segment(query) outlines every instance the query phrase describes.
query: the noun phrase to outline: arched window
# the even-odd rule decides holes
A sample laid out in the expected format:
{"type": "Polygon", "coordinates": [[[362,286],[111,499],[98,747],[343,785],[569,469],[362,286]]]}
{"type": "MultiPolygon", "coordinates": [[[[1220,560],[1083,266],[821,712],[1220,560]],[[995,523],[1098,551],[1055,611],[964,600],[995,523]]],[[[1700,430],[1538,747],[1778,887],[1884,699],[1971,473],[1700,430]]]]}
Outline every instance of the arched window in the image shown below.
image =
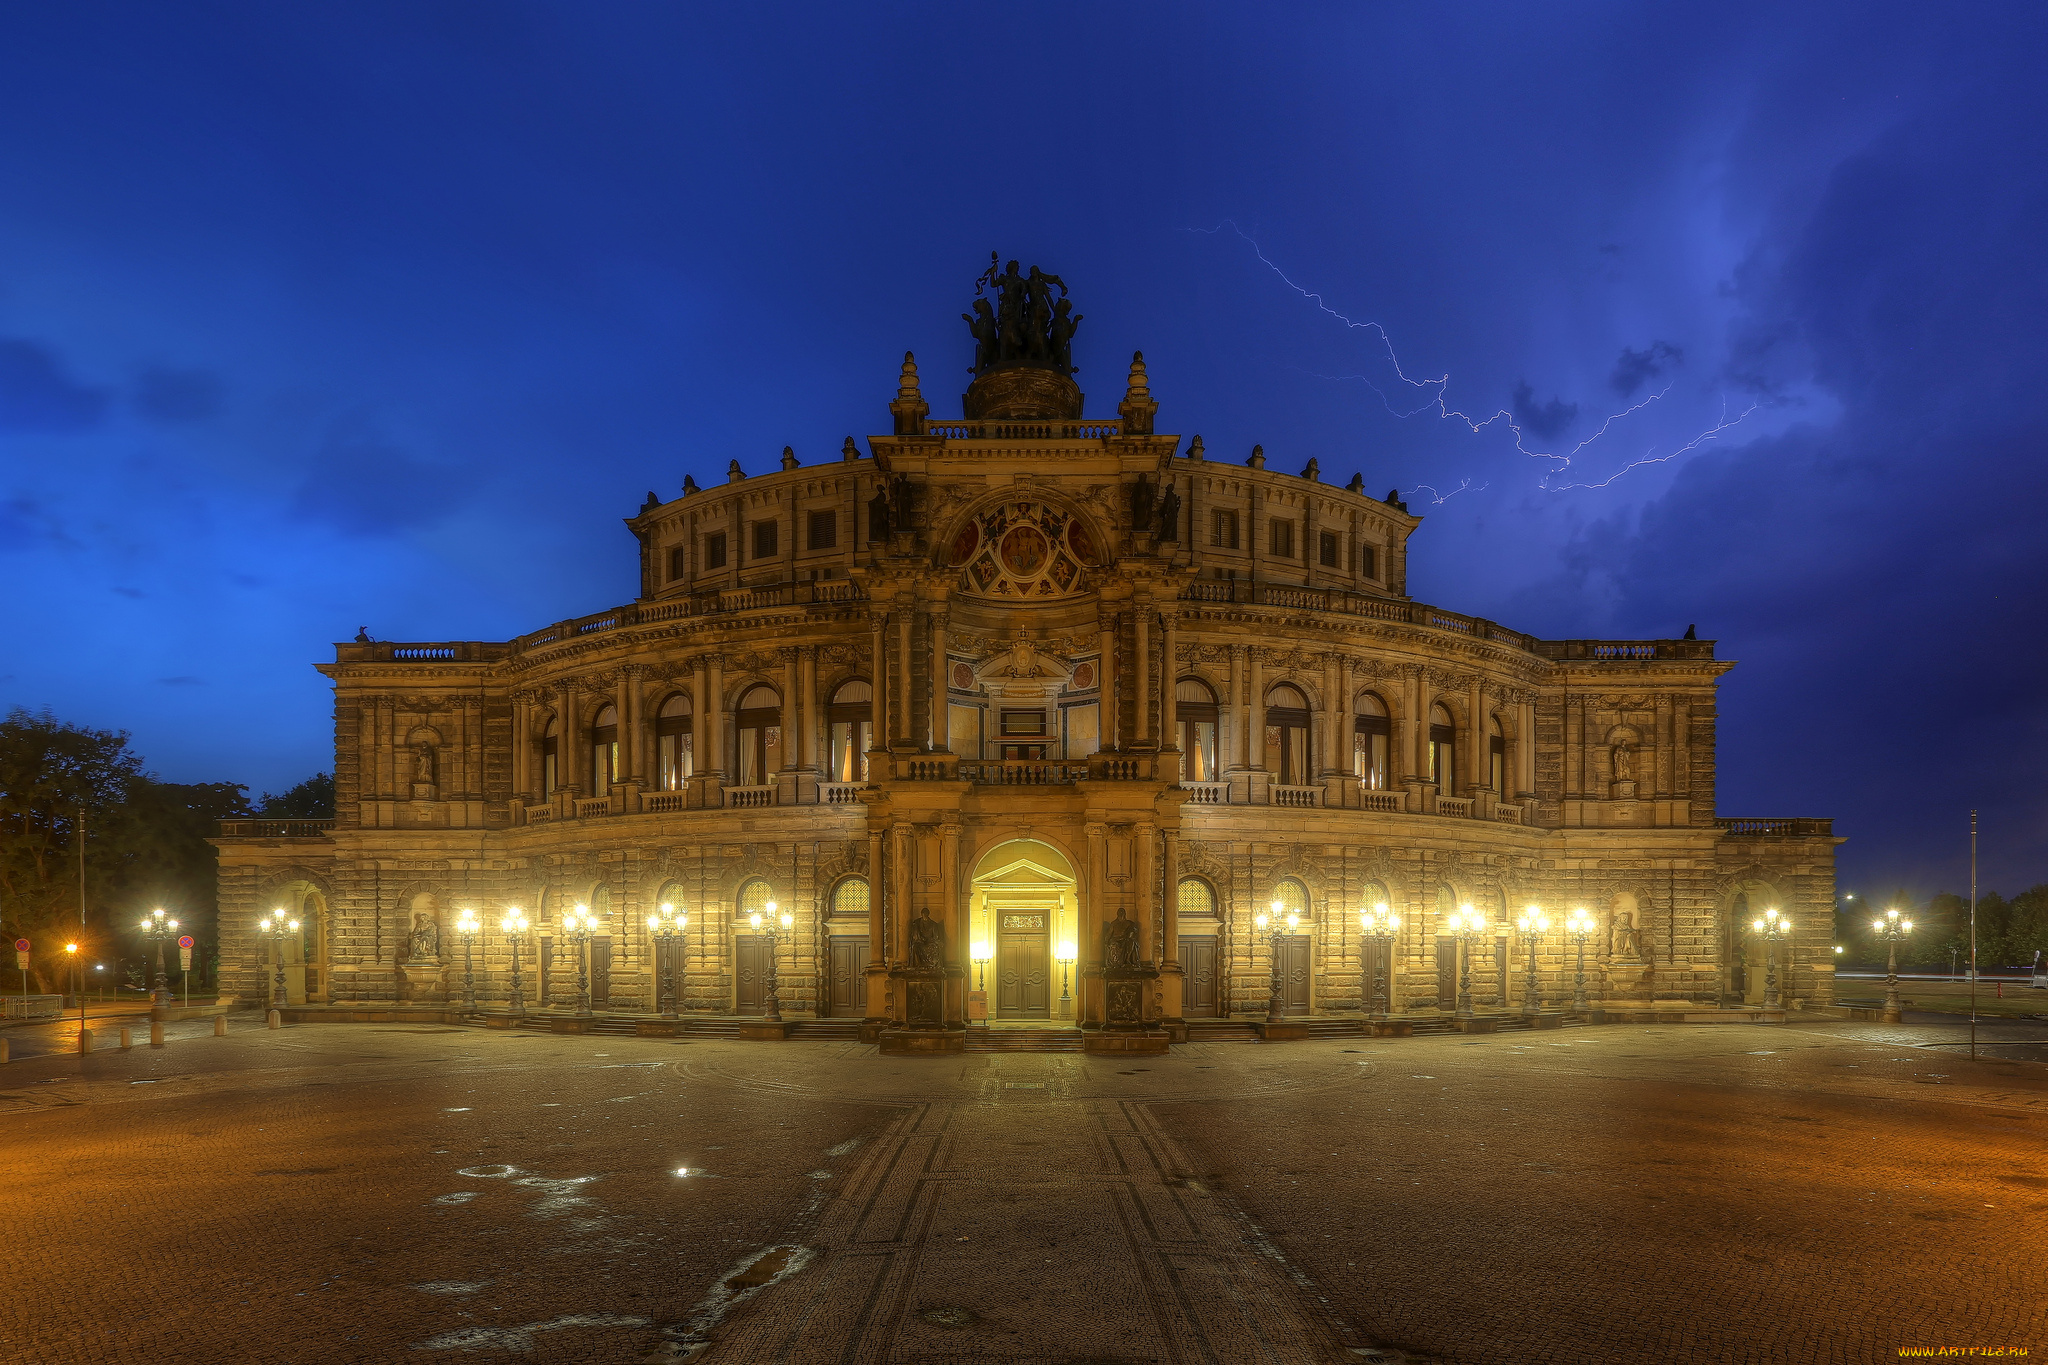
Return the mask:
{"type": "Polygon", "coordinates": [[[1290,685],[1282,684],[1269,689],[1267,699],[1265,749],[1265,762],[1278,784],[1285,786],[1306,785],[1311,779],[1309,760],[1309,713],[1306,699],[1298,689],[1290,685]]]}
{"type": "Polygon", "coordinates": [[[767,908],[772,898],[772,892],[768,882],[755,877],[742,886],[736,899],[737,927],[741,932],[751,932],[748,917],[755,913],[761,914],[765,922],[770,913],[767,908]]]}
{"type": "Polygon", "coordinates": [[[1202,918],[1213,917],[1216,912],[1216,900],[1214,891],[1207,882],[1199,878],[1189,877],[1180,880],[1178,884],[1179,914],[1183,918],[1202,918]]]}
{"type": "Polygon", "coordinates": [[[870,889],[867,880],[857,877],[850,877],[843,880],[834,888],[831,905],[831,916],[838,918],[867,918],[870,910],[870,889]]]}
{"type": "MultiPolygon", "coordinates": [[[[1290,877],[1281,879],[1275,886],[1270,900],[1279,902],[1278,918],[1283,925],[1288,913],[1296,914],[1305,927],[1310,918],[1309,899],[1305,888],[1299,880],[1290,877]]],[[[1273,907],[1269,904],[1266,908],[1270,914],[1273,907]]]]}
{"type": "Polygon", "coordinates": [[[1438,785],[1439,795],[1454,795],[1456,788],[1455,747],[1455,731],[1451,715],[1443,705],[1438,704],[1431,707],[1428,747],[1428,779],[1438,785]]]}
{"type": "Polygon", "coordinates": [[[1207,684],[1196,678],[1181,678],[1175,685],[1175,705],[1178,718],[1182,781],[1212,782],[1217,780],[1217,731],[1219,710],[1214,693],[1207,684]]]}
{"type": "Polygon", "coordinates": [[[555,717],[550,715],[541,742],[541,795],[543,799],[551,798],[559,783],[559,724],[555,717]]]}
{"type": "Polygon", "coordinates": [[[1494,715],[1490,720],[1488,784],[1498,797],[1510,796],[1506,775],[1506,742],[1500,718],[1494,715]]]}
{"type": "Polygon", "coordinates": [[[828,780],[838,782],[865,782],[867,775],[867,754],[872,745],[873,689],[868,681],[855,679],[843,683],[834,691],[826,709],[828,729],[828,780]]]}
{"type": "Polygon", "coordinates": [[[658,711],[656,722],[656,785],[659,790],[670,791],[682,790],[694,770],[691,698],[686,693],[675,693],[665,699],[658,711]]]}
{"type": "Polygon", "coordinates": [[[744,787],[766,785],[780,765],[780,707],[777,692],[764,685],[754,685],[743,694],[736,712],[735,785],[744,787]]]}
{"type": "Polygon", "coordinates": [[[1395,910],[1388,890],[1385,885],[1375,881],[1369,881],[1362,884],[1359,891],[1358,905],[1360,910],[1372,910],[1384,904],[1391,911],[1395,910]]]}
{"type": "Polygon", "coordinates": [[[1354,772],[1366,789],[1387,790],[1390,786],[1390,769],[1391,731],[1388,710],[1383,700],[1369,690],[1358,695],[1354,725],[1354,772]]]}
{"type": "Polygon", "coordinates": [[[618,781],[619,767],[619,743],[617,713],[613,706],[607,704],[598,712],[591,730],[592,754],[592,781],[591,794],[595,796],[606,795],[614,782],[618,781]]]}

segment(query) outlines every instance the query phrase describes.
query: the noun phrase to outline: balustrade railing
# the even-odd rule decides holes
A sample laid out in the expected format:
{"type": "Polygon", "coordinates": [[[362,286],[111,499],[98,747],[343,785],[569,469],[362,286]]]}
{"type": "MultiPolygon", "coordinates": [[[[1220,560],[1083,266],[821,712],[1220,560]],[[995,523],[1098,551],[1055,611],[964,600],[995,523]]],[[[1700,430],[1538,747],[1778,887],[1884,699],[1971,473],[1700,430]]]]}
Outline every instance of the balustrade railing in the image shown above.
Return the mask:
{"type": "Polygon", "coordinates": [[[226,819],[221,821],[220,838],[325,838],[330,836],[335,821],[327,820],[226,819]]]}
{"type": "Polygon", "coordinates": [[[688,793],[684,791],[658,791],[643,794],[641,801],[642,810],[647,813],[667,813],[686,809],[688,793]]]}
{"type": "Polygon", "coordinates": [[[852,804],[858,802],[860,793],[867,784],[861,783],[821,783],[818,788],[818,799],[820,804],[852,804]]]}
{"type": "Polygon", "coordinates": [[[1365,789],[1360,792],[1360,808],[1364,810],[1385,813],[1400,813],[1404,808],[1404,795],[1399,792],[1381,790],[1365,789]]]}
{"type": "Polygon", "coordinates": [[[724,788],[725,803],[728,808],[739,809],[770,807],[776,805],[777,788],[771,785],[741,787],[731,786],[724,788]]]}
{"type": "Polygon", "coordinates": [[[1437,813],[1441,816],[1460,818],[1468,818],[1472,815],[1474,803],[1470,798],[1440,797],[1436,801],[1437,813]]]}
{"type": "Polygon", "coordinates": [[[593,798],[580,798],[574,801],[575,814],[578,819],[603,817],[612,814],[610,797],[595,797],[593,798]]]}
{"type": "Polygon", "coordinates": [[[1494,818],[1499,822],[1514,824],[1525,824],[1525,812],[1521,805],[1504,803],[1495,805],[1494,812],[1494,818]]]}
{"type": "Polygon", "coordinates": [[[1273,806],[1296,807],[1313,807],[1322,805],[1323,788],[1319,787],[1274,785],[1270,789],[1270,801],[1273,806]]]}
{"type": "Polygon", "coordinates": [[[926,421],[925,435],[955,440],[1099,440],[1122,435],[1122,419],[1040,420],[1006,420],[926,421]]]}
{"type": "Polygon", "coordinates": [[[1799,837],[1830,836],[1832,832],[1832,818],[1787,818],[1717,817],[1714,822],[1717,829],[1731,837],[1795,836],[1799,837]]]}
{"type": "Polygon", "coordinates": [[[1222,805],[1229,803],[1229,788],[1226,782],[1200,783],[1182,782],[1179,786],[1189,793],[1188,803],[1198,805],[1222,805]]]}
{"type": "Polygon", "coordinates": [[[1001,760],[997,761],[968,761],[959,764],[961,778],[983,785],[1012,786],[1067,785],[1089,776],[1088,764],[1051,760],[1001,760]]]}
{"type": "Polygon", "coordinates": [[[524,822],[529,825],[536,825],[555,822],[556,812],[552,805],[537,805],[524,808],[524,822]]]}

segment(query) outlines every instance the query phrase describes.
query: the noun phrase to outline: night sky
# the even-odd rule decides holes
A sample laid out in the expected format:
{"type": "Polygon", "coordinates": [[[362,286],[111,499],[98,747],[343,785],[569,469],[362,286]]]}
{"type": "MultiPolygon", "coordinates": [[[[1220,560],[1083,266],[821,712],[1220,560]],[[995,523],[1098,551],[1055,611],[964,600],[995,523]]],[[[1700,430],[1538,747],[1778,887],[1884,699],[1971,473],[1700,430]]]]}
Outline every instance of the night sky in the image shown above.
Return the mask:
{"type": "Polygon", "coordinates": [[[807,463],[835,460],[842,437],[884,431],[901,352],[916,350],[935,417],[956,415],[972,350],[960,315],[992,248],[1063,275],[1085,317],[1075,348],[1090,413],[1113,414],[1131,350],[1146,351],[1161,430],[1203,436],[1211,460],[1240,460],[1260,441],[1271,466],[1400,490],[1423,515],[1408,587],[1417,598],[1552,637],[1673,637],[1692,623],[1738,666],[1722,685],[1720,814],[1835,816],[1848,888],[1962,888],[1969,807],[1982,808],[1984,883],[2010,892],[2048,877],[2047,545],[2048,25],[2038,4],[888,6],[352,4],[8,4],[0,18],[0,701],[127,731],[162,777],[278,790],[332,763],[328,685],[312,668],[361,625],[383,640],[500,639],[633,598],[637,549],[622,524],[649,491],[772,469],[785,442],[807,463]]]}

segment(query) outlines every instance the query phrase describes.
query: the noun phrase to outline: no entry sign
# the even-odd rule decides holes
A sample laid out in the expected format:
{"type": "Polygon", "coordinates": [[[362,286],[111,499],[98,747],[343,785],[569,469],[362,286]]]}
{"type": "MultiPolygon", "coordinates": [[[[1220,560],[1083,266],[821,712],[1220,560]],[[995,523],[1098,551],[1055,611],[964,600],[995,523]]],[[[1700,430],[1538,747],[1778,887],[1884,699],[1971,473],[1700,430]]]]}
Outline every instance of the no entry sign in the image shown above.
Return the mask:
{"type": "Polygon", "coordinates": [[[28,969],[31,944],[29,940],[24,938],[15,940],[15,946],[18,970],[24,972],[28,969]]]}
{"type": "Polygon", "coordinates": [[[189,935],[183,935],[177,940],[180,953],[180,966],[181,972],[189,972],[191,968],[191,959],[194,943],[194,939],[189,935]]]}
{"type": "Polygon", "coordinates": [[[189,950],[195,946],[195,941],[193,937],[189,935],[179,936],[176,944],[182,949],[189,950]]]}

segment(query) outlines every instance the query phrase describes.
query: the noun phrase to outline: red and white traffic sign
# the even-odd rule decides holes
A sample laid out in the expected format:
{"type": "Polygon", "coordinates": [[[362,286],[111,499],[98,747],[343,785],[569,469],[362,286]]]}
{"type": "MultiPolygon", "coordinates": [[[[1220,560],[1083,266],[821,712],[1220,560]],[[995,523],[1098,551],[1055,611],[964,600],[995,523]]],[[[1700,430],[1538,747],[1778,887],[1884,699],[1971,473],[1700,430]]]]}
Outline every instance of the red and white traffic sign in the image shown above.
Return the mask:
{"type": "Polygon", "coordinates": [[[17,952],[28,952],[31,948],[31,942],[24,938],[16,940],[14,945],[17,952]]]}
{"type": "Polygon", "coordinates": [[[193,937],[189,935],[183,935],[178,938],[177,945],[182,949],[189,950],[195,946],[195,941],[193,937]]]}
{"type": "Polygon", "coordinates": [[[28,969],[31,944],[29,940],[24,938],[15,940],[17,964],[17,970],[25,973],[28,969]]]}

